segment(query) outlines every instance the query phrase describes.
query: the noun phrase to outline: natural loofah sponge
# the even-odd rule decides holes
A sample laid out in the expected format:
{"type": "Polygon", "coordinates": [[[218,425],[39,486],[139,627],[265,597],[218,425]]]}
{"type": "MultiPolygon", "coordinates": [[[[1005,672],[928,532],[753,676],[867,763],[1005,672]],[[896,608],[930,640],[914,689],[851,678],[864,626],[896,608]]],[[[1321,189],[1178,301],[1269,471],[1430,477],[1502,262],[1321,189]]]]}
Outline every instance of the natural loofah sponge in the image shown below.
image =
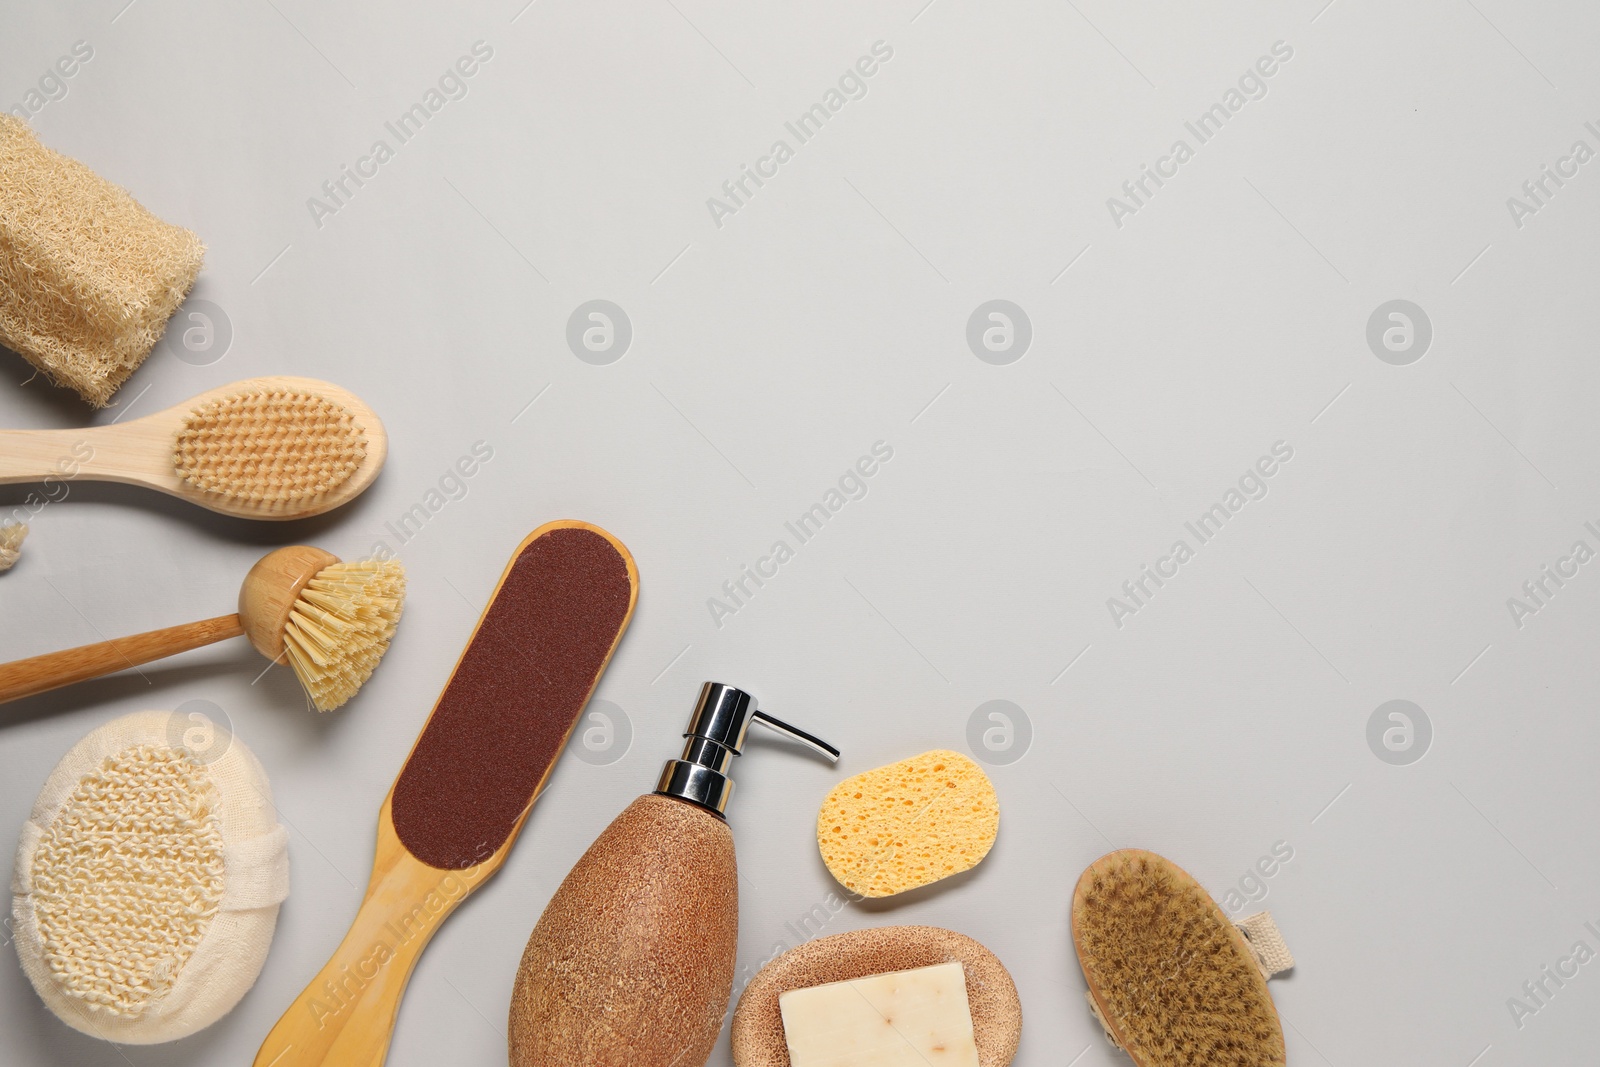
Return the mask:
{"type": "Polygon", "coordinates": [[[178,1039],[208,1025],[232,1008],[254,982],[270,944],[279,905],[287,893],[287,834],[277,823],[269,788],[259,764],[238,740],[197,715],[146,711],[115,720],[80,740],[51,773],[22,832],[15,863],[13,916],[19,959],[34,987],[51,1011],[76,1030],[117,1043],[145,1044],[178,1039]]]}
{"type": "Polygon", "coordinates": [[[42,146],[24,120],[0,113],[0,342],[14,349],[57,384],[70,386],[95,407],[104,407],[117,388],[143,362],[196,279],[205,250],[196,234],[156,218],[124,190],[100,177],[87,166],[42,146]]]}
{"type": "Polygon", "coordinates": [[[9,522],[0,524],[0,572],[6,571],[15,565],[19,558],[22,544],[28,533],[29,528],[25,523],[9,522]]]}
{"type": "Polygon", "coordinates": [[[848,889],[867,897],[882,897],[904,892],[970,869],[983,859],[997,838],[999,818],[998,798],[988,778],[974,761],[955,751],[935,750],[845,779],[828,794],[819,813],[816,836],[828,870],[848,889]]]}
{"type": "Polygon", "coordinates": [[[1072,933],[1092,1004],[1108,1033],[1140,1067],[1279,1067],[1285,1063],[1284,1038],[1265,978],[1245,938],[1201,886],[1179,867],[1151,852],[1131,849],[1112,852],[1089,867],[1079,879],[1072,902],[1072,933]]]}

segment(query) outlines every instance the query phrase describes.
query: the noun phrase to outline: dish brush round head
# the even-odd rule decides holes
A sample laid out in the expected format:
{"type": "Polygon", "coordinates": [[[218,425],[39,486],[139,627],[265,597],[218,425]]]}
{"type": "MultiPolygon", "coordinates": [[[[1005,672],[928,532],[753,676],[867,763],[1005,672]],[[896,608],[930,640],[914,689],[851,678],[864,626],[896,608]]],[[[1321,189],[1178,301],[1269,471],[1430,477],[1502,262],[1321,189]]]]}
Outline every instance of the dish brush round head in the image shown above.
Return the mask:
{"type": "Polygon", "coordinates": [[[144,361],[192,285],[202,265],[204,247],[194,233],[156,218],[127,193],[82,164],[42,146],[25,121],[0,113],[0,338],[57,384],[69,386],[95,407],[104,407],[118,387],[144,361]]]}
{"type": "Polygon", "coordinates": [[[146,1044],[184,1038],[229,1011],[252,985],[267,955],[278,909],[288,890],[287,833],[276,821],[270,789],[259,764],[238,739],[199,713],[150,711],[122,717],[93,731],[72,748],[48,778],[23,829],[15,863],[13,915],[16,947],[24,971],[49,1009],[75,1030],[117,1043],[146,1044]]]}
{"type": "Polygon", "coordinates": [[[1140,1067],[1283,1067],[1285,1050],[1281,1026],[1264,978],[1243,937],[1219,906],[1191,876],[1163,857],[1143,850],[1119,850],[1099,859],[1081,875],[1071,904],[1073,939],[1092,999],[1107,1028],[1140,1067]]]}
{"type": "Polygon", "coordinates": [[[913,889],[965,871],[984,859],[997,837],[1000,806],[991,782],[977,764],[959,752],[936,750],[844,779],[826,796],[818,816],[817,836],[822,858],[832,874],[846,888],[867,897],[883,897],[913,889]]]}
{"type": "Polygon", "coordinates": [[[334,399],[313,391],[277,386],[253,387],[208,401],[189,412],[177,434],[173,463],[178,476],[193,488],[237,503],[256,507],[298,509],[336,491],[360,469],[367,456],[368,440],[355,414],[334,399]]]}
{"type": "Polygon", "coordinates": [[[258,651],[274,661],[287,661],[319,711],[333,711],[350,699],[369,678],[388,647],[401,614],[405,589],[405,570],[398,559],[342,562],[327,552],[307,546],[292,546],[269,553],[253,567],[241,590],[239,612],[248,638],[258,651]]]}

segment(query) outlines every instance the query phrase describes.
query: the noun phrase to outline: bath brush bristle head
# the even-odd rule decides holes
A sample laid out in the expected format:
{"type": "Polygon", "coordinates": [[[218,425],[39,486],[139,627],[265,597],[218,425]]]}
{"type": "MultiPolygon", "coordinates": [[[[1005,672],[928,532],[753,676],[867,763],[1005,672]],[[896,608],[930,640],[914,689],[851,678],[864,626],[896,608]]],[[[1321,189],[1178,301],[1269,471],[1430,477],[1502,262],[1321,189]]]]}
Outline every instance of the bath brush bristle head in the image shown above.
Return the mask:
{"type": "Polygon", "coordinates": [[[1286,1057],[1281,1026],[1264,978],[1243,936],[1219,906],[1191,876],[1163,857],[1143,850],[1119,850],[1099,859],[1084,872],[1076,887],[1072,907],[1072,934],[1092,1000],[1106,1027],[1139,1067],[1282,1067],[1286,1057]]]}
{"type": "Polygon", "coordinates": [[[360,470],[368,452],[368,440],[357,414],[333,398],[308,390],[277,386],[257,386],[207,401],[189,411],[175,437],[174,464],[179,478],[196,490],[245,506],[296,509],[332,495],[360,470]]]}

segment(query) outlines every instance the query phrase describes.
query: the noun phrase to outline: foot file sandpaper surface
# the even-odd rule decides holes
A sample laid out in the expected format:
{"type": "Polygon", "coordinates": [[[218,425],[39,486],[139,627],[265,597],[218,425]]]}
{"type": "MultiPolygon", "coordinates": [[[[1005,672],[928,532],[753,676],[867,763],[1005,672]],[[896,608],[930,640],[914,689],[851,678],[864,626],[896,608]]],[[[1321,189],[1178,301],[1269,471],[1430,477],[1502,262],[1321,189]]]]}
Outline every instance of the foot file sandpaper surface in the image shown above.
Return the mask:
{"type": "Polygon", "coordinates": [[[394,827],[405,848],[421,862],[440,869],[463,869],[478,863],[503,845],[541,786],[575,724],[630,615],[636,585],[627,561],[610,540],[591,529],[563,526],[532,539],[511,564],[395,784],[391,808],[394,827]]]}

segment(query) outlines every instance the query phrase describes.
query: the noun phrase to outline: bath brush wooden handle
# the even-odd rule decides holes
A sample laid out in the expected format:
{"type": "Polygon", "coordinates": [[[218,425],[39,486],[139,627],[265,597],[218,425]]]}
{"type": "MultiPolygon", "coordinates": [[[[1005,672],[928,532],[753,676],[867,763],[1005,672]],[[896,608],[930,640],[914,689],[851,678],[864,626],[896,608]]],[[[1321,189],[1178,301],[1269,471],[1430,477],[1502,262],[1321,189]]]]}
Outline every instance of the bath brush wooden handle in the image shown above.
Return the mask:
{"type": "Polygon", "coordinates": [[[149,426],[138,419],[125,425],[66,430],[0,431],[0,485],[33,483],[50,481],[52,485],[77,479],[144,484],[165,472],[170,478],[172,467],[170,452],[170,431],[153,441],[149,426]]]}
{"type": "Polygon", "coordinates": [[[244,634],[246,628],[237,613],[41,655],[0,665],[0,704],[119,671],[244,634]]]}

